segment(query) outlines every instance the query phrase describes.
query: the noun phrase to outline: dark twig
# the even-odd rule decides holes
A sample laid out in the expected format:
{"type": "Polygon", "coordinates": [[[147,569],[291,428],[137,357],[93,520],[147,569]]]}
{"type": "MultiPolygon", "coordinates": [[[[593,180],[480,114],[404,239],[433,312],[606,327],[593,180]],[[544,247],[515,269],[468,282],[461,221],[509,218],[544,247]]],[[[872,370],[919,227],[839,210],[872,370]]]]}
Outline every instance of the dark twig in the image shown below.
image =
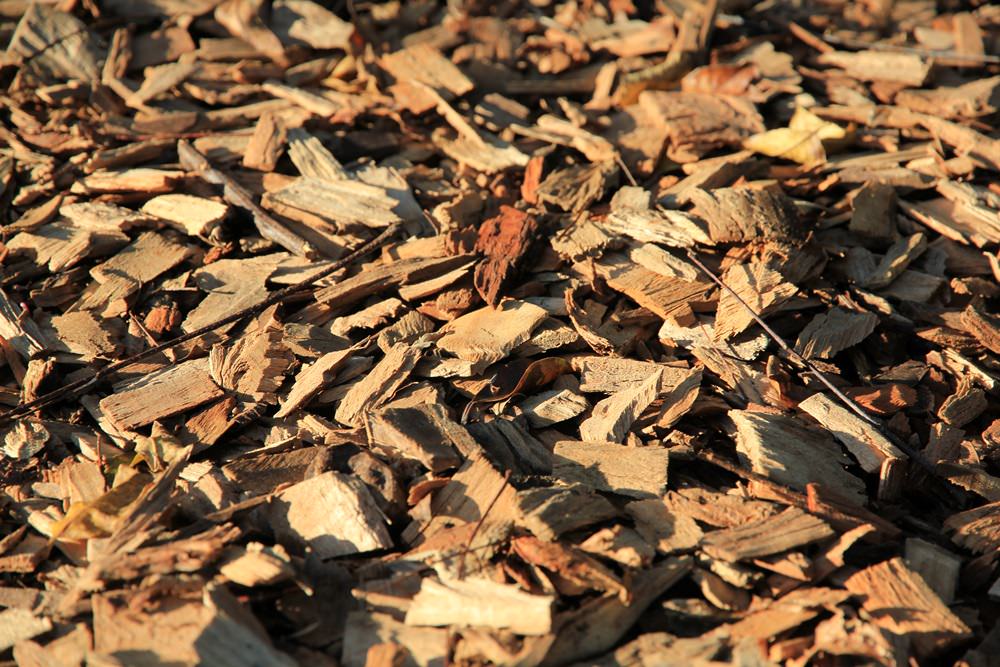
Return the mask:
{"type": "Polygon", "coordinates": [[[22,404],[0,416],[0,426],[6,425],[16,419],[61,400],[75,396],[113,374],[131,365],[188,341],[196,339],[222,327],[259,314],[271,306],[308,292],[318,282],[358,259],[383,246],[402,227],[397,223],[388,227],[377,236],[349,254],[314,275],[294,284],[279,290],[260,302],[195,330],[179,336],[100,369],[91,376],[68,384],[27,403],[22,404]]]}

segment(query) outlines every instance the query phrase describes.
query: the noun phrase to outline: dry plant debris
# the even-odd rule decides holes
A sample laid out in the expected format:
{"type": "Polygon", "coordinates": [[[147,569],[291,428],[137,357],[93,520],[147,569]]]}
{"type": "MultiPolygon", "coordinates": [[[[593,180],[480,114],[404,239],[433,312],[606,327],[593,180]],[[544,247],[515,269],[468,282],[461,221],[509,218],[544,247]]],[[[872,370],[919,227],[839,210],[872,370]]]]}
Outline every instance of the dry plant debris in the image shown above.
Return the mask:
{"type": "Polygon", "coordinates": [[[1000,8],[987,2],[875,1],[564,0],[339,2],[314,0],[7,0],[0,3],[0,446],[0,663],[35,667],[101,665],[297,665],[346,667],[736,665],[995,665],[1000,651],[1000,139],[1000,8]]]}

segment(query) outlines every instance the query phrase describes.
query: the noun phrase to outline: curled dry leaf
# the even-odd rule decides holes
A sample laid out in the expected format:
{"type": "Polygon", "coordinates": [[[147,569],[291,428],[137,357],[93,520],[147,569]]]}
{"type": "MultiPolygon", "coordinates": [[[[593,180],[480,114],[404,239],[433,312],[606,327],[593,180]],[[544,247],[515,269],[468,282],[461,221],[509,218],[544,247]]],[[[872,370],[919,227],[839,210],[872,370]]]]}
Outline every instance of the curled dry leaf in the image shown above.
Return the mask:
{"type": "Polygon", "coordinates": [[[746,94],[753,80],[757,77],[758,71],[756,66],[752,64],[737,65],[729,64],[714,64],[696,68],[683,77],[681,81],[681,90],[685,92],[738,96],[746,94]]]}
{"type": "Polygon", "coordinates": [[[798,107],[787,128],[779,128],[754,135],[744,140],[744,147],[761,154],[791,160],[809,167],[826,162],[826,150],[848,139],[848,130],[828,121],[825,121],[804,108],[798,107]]]}

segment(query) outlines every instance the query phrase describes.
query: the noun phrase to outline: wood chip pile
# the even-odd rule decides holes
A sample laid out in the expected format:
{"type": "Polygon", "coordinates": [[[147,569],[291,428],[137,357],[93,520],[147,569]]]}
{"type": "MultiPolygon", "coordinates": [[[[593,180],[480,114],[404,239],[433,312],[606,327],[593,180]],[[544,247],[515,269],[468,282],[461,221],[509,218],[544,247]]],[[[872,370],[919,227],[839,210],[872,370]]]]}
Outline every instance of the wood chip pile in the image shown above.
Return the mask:
{"type": "Polygon", "coordinates": [[[1000,132],[1000,7],[981,2],[602,0],[320,2],[308,0],[3,0],[0,4],[0,191],[0,663],[45,667],[157,665],[401,667],[405,666],[996,665],[1000,651],[1000,132]]]}

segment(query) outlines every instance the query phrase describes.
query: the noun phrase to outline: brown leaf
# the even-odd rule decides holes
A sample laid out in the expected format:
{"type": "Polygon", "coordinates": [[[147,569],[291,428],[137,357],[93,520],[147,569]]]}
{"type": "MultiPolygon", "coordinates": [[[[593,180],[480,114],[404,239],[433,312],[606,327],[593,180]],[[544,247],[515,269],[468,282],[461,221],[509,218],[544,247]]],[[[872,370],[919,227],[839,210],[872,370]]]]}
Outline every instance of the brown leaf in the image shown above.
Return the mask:
{"type": "Polygon", "coordinates": [[[694,69],[681,80],[681,90],[685,92],[738,96],[746,94],[751,83],[758,74],[756,66],[751,64],[740,65],[722,64],[713,64],[694,69]]]}

